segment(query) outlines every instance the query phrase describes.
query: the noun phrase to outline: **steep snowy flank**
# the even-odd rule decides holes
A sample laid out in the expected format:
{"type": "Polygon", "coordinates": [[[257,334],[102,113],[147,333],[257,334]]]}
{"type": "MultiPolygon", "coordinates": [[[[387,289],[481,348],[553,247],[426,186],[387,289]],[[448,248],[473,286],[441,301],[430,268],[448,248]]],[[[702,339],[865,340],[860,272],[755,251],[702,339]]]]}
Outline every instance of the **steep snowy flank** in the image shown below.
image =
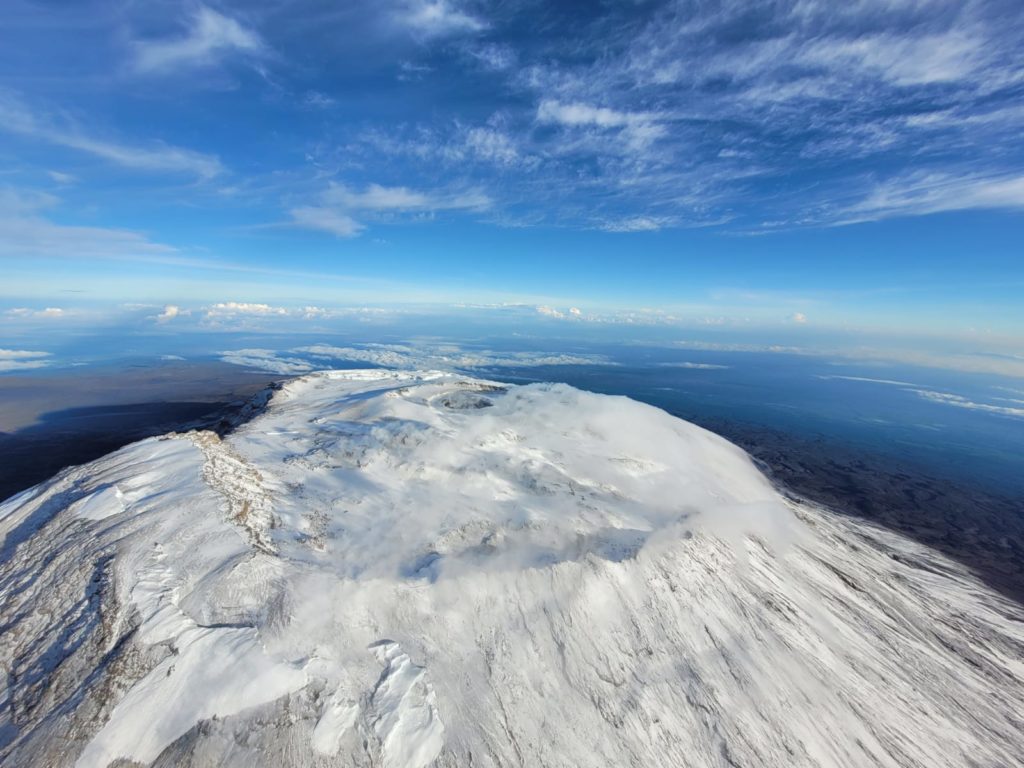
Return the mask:
{"type": "Polygon", "coordinates": [[[513,766],[1019,766],[1024,748],[1024,611],[983,587],[963,567],[896,535],[781,498],[739,449],[710,433],[631,400],[587,394],[562,385],[505,386],[448,374],[351,371],[313,374],[288,382],[261,414],[226,438],[203,432],[145,440],[21,494],[0,506],[0,654],[6,675],[0,691],[0,761],[6,766],[513,766]]]}

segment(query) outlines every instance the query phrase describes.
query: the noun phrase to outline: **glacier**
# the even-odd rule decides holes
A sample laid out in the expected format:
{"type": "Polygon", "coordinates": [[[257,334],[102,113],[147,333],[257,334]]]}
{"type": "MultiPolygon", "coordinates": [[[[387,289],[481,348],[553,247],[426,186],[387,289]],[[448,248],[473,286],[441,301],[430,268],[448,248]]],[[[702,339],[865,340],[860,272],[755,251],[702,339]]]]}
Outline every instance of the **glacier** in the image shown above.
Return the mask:
{"type": "Polygon", "coordinates": [[[6,675],[0,691],[0,761],[6,766],[380,766],[394,768],[437,766],[1007,766],[1024,764],[1024,609],[983,585],[965,566],[899,535],[782,493],[732,443],[647,405],[555,384],[511,386],[448,372],[324,371],[294,378],[255,402],[249,418],[225,435],[199,430],[143,440],[19,494],[0,505],[0,655],[6,675]]]}

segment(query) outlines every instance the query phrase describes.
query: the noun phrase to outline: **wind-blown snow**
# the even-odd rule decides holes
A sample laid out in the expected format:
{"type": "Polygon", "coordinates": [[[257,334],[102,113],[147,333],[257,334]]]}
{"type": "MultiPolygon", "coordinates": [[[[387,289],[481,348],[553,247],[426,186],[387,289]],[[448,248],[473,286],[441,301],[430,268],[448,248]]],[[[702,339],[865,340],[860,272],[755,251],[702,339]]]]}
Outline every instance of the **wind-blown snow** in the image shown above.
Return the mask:
{"type": "Polygon", "coordinates": [[[555,766],[664,765],[894,766],[1015,765],[1024,753],[1024,611],[986,589],[960,566],[908,540],[781,497],[735,445],[646,405],[555,385],[508,387],[449,374],[355,371],[314,374],[288,382],[262,413],[224,439],[205,431],[142,441],[13,498],[0,507],[0,607],[6,687],[0,689],[0,758],[5,765],[384,766],[555,766]]]}

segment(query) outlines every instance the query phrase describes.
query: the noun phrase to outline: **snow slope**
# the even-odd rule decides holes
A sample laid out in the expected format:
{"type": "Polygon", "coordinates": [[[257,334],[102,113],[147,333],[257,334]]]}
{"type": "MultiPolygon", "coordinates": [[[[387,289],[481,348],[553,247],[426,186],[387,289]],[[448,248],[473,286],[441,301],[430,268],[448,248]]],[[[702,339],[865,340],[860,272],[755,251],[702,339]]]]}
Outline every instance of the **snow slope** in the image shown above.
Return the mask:
{"type": "Polygon", "coordinates": [[[207,431],[145,440],[21,494],[0,506],[0,656],[7,674],[0,692],[0,761],[6,766],[558,766],[1011,766],[1024,754],[1024,611],[979,584],[963,567],[894,534],[781,498],[737,447],[703,430],[628,399],[589,394],[559,384],[506,387],[449,374],[354,371],[313,374],[288,382],[261,413],[224,440],[207,431]]]}

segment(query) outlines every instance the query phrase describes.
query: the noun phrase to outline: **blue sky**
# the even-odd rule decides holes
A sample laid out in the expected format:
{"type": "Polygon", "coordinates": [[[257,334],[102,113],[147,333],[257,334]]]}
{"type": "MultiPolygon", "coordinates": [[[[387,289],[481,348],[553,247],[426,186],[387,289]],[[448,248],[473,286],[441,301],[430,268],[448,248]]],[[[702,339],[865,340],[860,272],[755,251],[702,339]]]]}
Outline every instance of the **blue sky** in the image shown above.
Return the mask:
{"type": "Polygon", "coordinates": [[[433,316],[493,315],[555,326],[647,325],[684,333],[733,330],[737,339],[878,345],[1000,355],[1024,376],[1024,42],[1024,14],[1018,1],[859,0],[855,2],[578,2],[403,0],[375,2],[55,2],[8,0],[0,36],[0,335],[11,347],[92,324],[128,323],[158,331],[215,325],[229,312],[237,324],[344,320],[391,307],[433,316]]]}

